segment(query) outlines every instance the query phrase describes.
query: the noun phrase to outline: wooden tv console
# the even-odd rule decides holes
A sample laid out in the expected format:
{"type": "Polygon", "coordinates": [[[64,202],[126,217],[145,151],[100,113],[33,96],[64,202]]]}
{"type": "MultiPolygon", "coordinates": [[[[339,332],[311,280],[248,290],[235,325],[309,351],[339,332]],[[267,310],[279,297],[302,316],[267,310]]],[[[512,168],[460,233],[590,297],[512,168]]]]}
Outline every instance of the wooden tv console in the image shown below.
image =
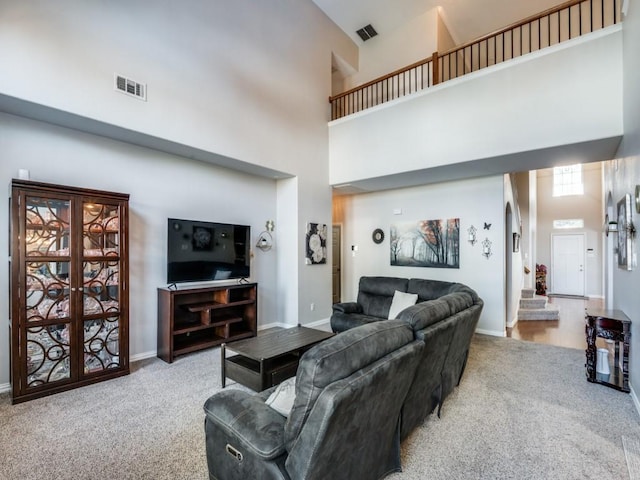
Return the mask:
{"type": "Polygon", "coordinates": [[[220,285],[196,288],[180,289],[158,288],[158,323],[157,356],[170,364],[177,356],[215,346],[232,341],[255,336],[257,331],[257,283],[246,283],[244,284],[220,285]]]}

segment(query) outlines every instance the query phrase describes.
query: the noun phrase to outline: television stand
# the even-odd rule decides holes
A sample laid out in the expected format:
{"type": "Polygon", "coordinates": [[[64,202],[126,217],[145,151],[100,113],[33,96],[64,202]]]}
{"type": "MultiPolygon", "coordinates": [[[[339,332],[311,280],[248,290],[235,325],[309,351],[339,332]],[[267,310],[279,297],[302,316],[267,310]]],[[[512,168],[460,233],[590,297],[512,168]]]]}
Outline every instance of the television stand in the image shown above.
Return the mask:
{"type": "Polygon", "coordinates": [[[255,336],[257,331],[257,283],[252,283],[182,289],[158,288],[158,323],[157,356],[168,363],[172,363],[177,356],[212,347],[232,341],[255,336]]]}

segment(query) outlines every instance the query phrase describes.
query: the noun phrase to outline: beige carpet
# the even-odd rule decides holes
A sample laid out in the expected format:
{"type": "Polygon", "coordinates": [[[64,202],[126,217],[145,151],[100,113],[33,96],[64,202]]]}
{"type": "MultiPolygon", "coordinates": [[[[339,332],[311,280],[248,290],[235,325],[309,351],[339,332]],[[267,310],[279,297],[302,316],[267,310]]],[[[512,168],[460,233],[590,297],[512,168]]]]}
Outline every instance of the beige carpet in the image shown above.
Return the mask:
{"type": "Polygon", "coordinates": [[[636,437],[629,437],[623,436],[622,439],[630,480],[640,480],[640,438],[636,437]]]}
{"type": "MultiPolygon", "coordinates": [[[[474,339],[470,359],[462,384],[447,400],[440,419],[433,415],[403,443],[403,473],[390,475],[389,479],[622,479],[629,478],[622,441],[622,435],[632,438],[640,437],[639,419],[629,395],[586,382],[583,351],[478,335],[474,339]]],[[[202,404],[208,397],[220,388],[219,349],[214,349],[180,358],[170,365],[156,359],[135,363],[129,376],[13,406],[6,394],[0,397],[0,480],[91,479],[207,480],[207,471],[204,444],[202,404]]]]}

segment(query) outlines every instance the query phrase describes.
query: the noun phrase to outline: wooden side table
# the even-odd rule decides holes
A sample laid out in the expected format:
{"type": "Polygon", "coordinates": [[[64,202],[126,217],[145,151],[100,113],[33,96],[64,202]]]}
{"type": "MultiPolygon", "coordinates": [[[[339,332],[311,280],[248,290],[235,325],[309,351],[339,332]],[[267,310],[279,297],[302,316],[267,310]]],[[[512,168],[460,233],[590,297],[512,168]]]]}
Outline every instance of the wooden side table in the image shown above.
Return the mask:
{"type": "Polygon", "coordinates": [[[585,332],[587,345],[586,354],[586,374],[588,382],[597,383],[625,392],[629,392],[629,377],[628,366],[631,330],[631,321],[621,310],[586,310],[586,319],[585,332]],[[596,372],[596,356],[597,352],[596,337],[612,340],[614,344],[614,361],[610,374],[603,374],[596,372]],[[622,358],[620,358],[620,348],[622,348],[622,358]]]}

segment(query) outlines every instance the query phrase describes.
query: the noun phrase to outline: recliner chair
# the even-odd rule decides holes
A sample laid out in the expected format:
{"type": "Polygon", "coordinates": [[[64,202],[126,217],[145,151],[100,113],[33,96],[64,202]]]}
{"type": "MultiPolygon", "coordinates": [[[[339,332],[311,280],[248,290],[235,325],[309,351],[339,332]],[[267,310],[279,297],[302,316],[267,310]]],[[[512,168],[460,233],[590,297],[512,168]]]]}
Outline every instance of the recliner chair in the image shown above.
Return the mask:
{"type": "Polygon", "coordinates": [[[400,411],[422,355],[424,343],[415,339],[411,327],[402,320],[391,320],[357,327],[327,340],[307,351],[301,358],[296,378],[294,406],[287,419],[264,403],[266,395],[253,394],[238,390],[225,390],[210,397],[204,405],[207,460],[210,478],[215,480],[278,479],[358,480],[377,479],[400,469],[400,411]]]}

